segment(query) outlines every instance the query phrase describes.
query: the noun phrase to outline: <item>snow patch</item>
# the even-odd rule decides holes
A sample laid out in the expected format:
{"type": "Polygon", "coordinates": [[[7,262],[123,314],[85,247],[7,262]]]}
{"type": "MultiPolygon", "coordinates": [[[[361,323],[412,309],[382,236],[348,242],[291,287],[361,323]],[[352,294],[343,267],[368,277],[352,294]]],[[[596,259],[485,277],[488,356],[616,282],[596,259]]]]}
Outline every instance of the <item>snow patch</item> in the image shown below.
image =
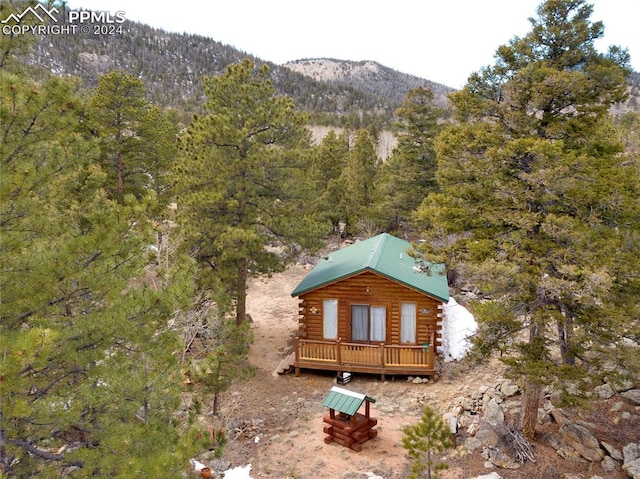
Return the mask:
{"type": "Polygon", "coordinates": [[[477,330],[477,323],[473,315],[466,308],[459,304],[451,296],[449,301],[444,307],[443,313],[442,328],[441,346],[439,350],[443,355],[445,362],[455,361],[462,359],[471,348],[471,344],[469,339],[477,330]]]}
{"type": "Polygon", "coordinates": [[[224,479],[252,479],[250,475],[251,468],[251,464],[244,466],[240,466],[224,471],[224,479]]]}

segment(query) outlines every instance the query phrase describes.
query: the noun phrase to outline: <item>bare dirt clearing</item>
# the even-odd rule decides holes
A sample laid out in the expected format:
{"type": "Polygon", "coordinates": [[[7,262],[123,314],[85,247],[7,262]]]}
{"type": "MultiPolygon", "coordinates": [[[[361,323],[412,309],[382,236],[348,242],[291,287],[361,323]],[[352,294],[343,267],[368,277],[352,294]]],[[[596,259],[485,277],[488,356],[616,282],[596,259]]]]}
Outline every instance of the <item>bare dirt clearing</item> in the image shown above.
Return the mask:
{"type": "Polygon", "coordinates": [[[225,458],[235,465],[252,463],[252,478],[309,478],[313,477],[336,478],[348,477],[351,471],[354,477],[364,477],[365,472],[373,472],[386,478],[400,478],[405,476],[406,468],[405,452],[401,445],[402,426],[416,422],[422,411],[422,406],[427,403],[438,409],[445,410],[454,397],[465,395],[485,382],[491,382],[499,373],[498,368],[488,368],[485,374],[466,378],[462,381],[454,381],[444,378],[434,383],[420,384],[407,383],[407,377],[398,377],[382,382],[377,375],[355,375],[348,388],[369,395],[378,401],[372,405],[371,415],[378,419],[378,437],[367,442],[359,453],[335,444],[324,444],[322,416],[327,412],[322,406],[322,401],[335,382],[335,373],[303,370],[299,379],[292,374],[280,376],[273,374],[279,362],[292,348],[294,335],[298,328],[298,300],[290,297],[290,293],[309,270],[298,265],[272,277],[254,279],[251,284],[248,299],[248,312],[253,320],[252,328],[254,339],[248,361],[257,368],[256,375],[249,381],[234,385],[222,398],[223,417],[234,418],[239,435],[231,440],[225,449],[225,458]]]}

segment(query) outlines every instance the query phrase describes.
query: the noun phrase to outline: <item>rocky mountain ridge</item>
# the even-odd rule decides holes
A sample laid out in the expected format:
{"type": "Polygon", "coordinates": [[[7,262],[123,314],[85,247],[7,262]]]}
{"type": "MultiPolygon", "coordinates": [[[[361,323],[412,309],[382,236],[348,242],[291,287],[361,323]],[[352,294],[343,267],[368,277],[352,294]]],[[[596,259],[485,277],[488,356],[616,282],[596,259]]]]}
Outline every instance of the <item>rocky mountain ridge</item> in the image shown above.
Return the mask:
{"type": "Polygon", "coordinates": [[[203,77],[221,74],[227,66],[250,57],[257,65],[266,64],[271,68],[274,85],[279,92],[290,96],[301,109],[308,112],[312,123],[321,125],[358,127],[373,126],[381,129],[389,125],[397,108],[408,91],[417,86],[432,86],[438,90],[441,100],[446,102],[445,95],[451,88],[399,72],[374,62],[352,62],[337,60],[297,61],[283,66],[254,56],[208,37],[183,33],[172,33],[137,22],[128,22],[124,33],[114,35],[84,35],[64,34],[39,36],[26,60],[38,75],[52,74],[80,77],[86,87],[95,87],[98,77],[112,70],[122,70],[141,79],[147,87],[150,100],[162,106],[173,108],[185,114],[185,120],[198,111],[203,102],[202,81],[203,77]],[[317,67],[323,64],[344,74],[331,80],[323,76],[313,78],[303,66],[312,64],[317,67]]]}

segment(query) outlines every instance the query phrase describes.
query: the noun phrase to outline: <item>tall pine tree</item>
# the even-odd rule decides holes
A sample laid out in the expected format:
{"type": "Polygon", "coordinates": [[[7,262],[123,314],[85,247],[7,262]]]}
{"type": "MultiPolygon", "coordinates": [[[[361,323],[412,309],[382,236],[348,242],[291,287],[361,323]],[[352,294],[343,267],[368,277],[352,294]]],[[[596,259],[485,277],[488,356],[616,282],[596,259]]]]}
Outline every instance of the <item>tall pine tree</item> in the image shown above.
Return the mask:
{"type": "Polygon", "coordinates": [[[378,184],[377,207],[380,217],[389,229],[396,230],[405,225],[424,197],[436,188],[435,174],[437,165],[434,146],[435,139],[442,128],[438,122],[443,114],[442,109],[436,107],[433,102],[433,92],[426,88],[421,87],[409,91],[401,106],[395,111],[398,119],[394,126],[398,137],[398,144],[390,157],[380,168],[378,184]]]}
{"type": "Polygon", "coordinates": [[[528,438],[534,435],[541,389],[549,383],[560,389],[568,384],[596,377],[599,367],[617,360],[632,368],[624,339],[637,329],[637,318],[620,306],[634,288],[637,292],[640,220],[637,202],[640,192],[637,167],[626,159],[610,125],[609,107],[625,98],[628,54],[613,46],[605,55],[595,50],[594,42],[604,34],[603,23],[589,21],[593,8],[582,0],[548,0],[539,7],[530,33],[497,49],[496,64],[472,75],[463,90],[451,95],[460,123],[441,134],[437,145],[439,164],[437,178],[441,193],[429,195],[418,212],[425,235],[435,240],[427,249],[447,260],[449,267],[476,281],[490,300],[475,309],[482,326],[476,344],[487,353],[499,347],[509,353],[504,358],[511,374],[524,380],[522,428],[528,438]]]}
{"type": "Polygon", "coordinates": [[[103,190],[107,175],[96,161],[98,153],[95,143],[79,134],[82,110],[77,81],[54,78],[38,83],[22,75],[12,75],[0,70],[0,120],[2,124],[0,192],[0,272],[2,296],[0,323],[0,475],[20,477],[58,477],[75,470],[77,476],[133,477],[143,475],[178,474],[189,454],[181,429],[172,420],[180,399],[178,366],[175,352],[179,346],[177,336],[167,325],[182,298],[172,289],[185,286],[183,281],[151,287],[143,279],[149,260],[146,250],[153,240],[147,197],[138,202],[130,195],[116,202],[103,190]]]}
{"type": "Polygon", "coordinates": [[[307,213],[301,187],[307,182],[304,152],[309,149],[310,135],[305,126],[305,117],[296,111],[292,99],[276,94],[267,65],[257,68],[250,60],[228,67],[224,75],[204,79],[204,89],[207,98],[203,106],[205,114],[194,119],[182,137],[183,155],[175,165],[174,174],[178,206],[178,215],[187,233],[187,242],[202,268],[202,286],[210,291],[220,306],[234,306],[238,325],[245,320],[247,285],[249,275],[268,274],[279,270],[302,248],[317,245],[320,235],[315,223],[307,213]]]}

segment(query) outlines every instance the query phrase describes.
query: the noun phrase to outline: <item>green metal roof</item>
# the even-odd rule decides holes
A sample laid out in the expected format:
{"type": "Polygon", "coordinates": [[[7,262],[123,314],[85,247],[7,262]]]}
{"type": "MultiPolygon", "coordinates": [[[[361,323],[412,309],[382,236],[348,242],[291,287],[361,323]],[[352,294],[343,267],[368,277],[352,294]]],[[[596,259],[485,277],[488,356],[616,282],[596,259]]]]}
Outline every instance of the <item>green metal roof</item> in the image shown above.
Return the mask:
{"type": "Polygon", "coordinates": [[[363,394],[358,393],[345,389],[337,387],[333,387],[323,402],[323,406],[343,413],[351,416],[355,415],[365,400],[371,402],[376,403],[375,399],[369,397],[363,394]]]}
{"type": "Polygon", "coordinates": [[[447,281],[444,271],[444,265],[440,264],[431,265],[431,274],[426,273],[420,269],[418,262],[407,253],[412,245],[408,242],[388,234],[384,233],[369,239],[355,243],[345,248],[331,253],[317,264],[314,268],[298,285],[291,294],[294,297],[337,281],[365,271],[372,271],[382,275],[426,294],[447,302],[449,298],[449,293],[447,281]]]}

